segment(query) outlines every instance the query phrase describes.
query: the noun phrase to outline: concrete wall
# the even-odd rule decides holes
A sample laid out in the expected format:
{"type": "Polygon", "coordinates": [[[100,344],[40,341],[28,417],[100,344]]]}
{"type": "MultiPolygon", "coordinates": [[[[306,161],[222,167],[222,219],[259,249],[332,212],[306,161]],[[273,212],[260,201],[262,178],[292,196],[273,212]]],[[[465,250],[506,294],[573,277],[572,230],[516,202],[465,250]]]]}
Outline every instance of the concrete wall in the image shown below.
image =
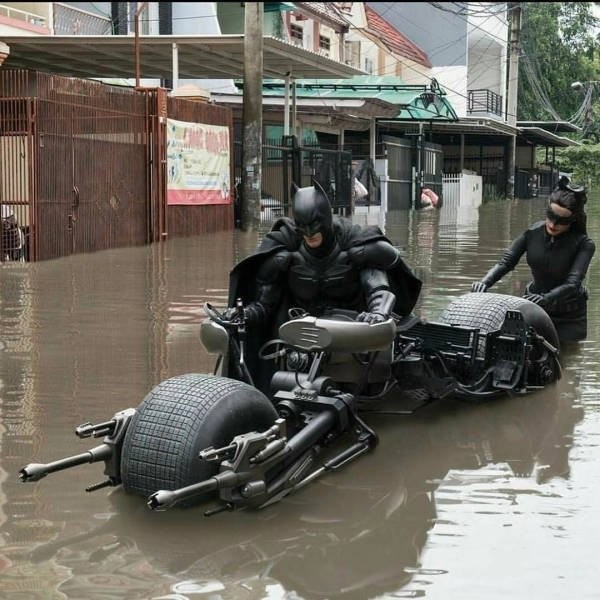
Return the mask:
{"type": "Polygon", "coordinates": [[[447,92],[448,99],[459,117],[463,117],[467,115],[467,67],[462,65],[451,67],[440,67],[432,69],[432,76],[436,78],[441,87],[447,92]]]}

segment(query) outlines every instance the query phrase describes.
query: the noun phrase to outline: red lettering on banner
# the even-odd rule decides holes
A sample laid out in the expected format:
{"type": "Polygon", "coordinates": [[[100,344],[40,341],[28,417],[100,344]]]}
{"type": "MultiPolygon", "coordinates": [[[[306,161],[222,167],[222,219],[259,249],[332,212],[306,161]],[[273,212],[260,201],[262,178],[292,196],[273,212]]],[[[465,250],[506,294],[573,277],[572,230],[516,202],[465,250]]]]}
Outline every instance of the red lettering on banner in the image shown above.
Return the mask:
{"type": "Polygon", "coordinates": [[[193,205],[216,204],[231,204],[231,195],[225,195],[219,190],[168,190],[167,195],[167,204],[193,205]]]}

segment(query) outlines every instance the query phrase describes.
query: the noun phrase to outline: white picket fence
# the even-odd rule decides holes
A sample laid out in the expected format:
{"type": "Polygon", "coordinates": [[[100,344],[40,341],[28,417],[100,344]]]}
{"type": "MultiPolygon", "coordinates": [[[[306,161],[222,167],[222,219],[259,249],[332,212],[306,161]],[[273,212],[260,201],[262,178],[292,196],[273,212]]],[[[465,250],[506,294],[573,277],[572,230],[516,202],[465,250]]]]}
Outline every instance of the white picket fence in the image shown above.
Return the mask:
{"type": "Polygon", "coordinates": [[[462,174],[442,176],[443,203],[440,212],[440,225],[460,223],[464,233],[465,229],[472,229],[476,234],[479,218],[479,213],[478,209],[482,202],[482,176],[463,173],[462,174]]]}
{"type": "Polygon", "coordinates": [[[482,202],[482,176],[463,173],[461,174],[443,176],[442,181],[443,205],[446,207],[467,207],[476,208],[480,206],[482,202]]]}

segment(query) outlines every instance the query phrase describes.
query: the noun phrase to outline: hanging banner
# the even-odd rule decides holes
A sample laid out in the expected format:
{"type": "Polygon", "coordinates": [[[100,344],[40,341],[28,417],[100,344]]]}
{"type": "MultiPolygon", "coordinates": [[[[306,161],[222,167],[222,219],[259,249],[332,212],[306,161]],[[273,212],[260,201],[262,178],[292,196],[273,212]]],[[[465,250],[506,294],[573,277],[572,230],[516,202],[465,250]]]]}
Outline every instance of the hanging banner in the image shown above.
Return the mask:
{"type": "Polygon", "coordinates": [[[226,204],[231,203],[230,184],[230,136],[228,127],[196,123],[183,122],[167,118],[167,203],[183,205],[226,204]]]}

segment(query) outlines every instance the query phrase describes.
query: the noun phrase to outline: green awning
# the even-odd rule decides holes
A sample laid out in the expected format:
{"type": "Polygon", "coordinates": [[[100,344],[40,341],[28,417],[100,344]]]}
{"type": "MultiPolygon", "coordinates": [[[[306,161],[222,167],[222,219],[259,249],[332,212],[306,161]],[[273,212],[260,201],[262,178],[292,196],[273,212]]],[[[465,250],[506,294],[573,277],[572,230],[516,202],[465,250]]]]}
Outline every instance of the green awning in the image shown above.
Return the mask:
{"type": "Polygon", "coordinates": [[[265,2],[263,7],[264,12],[274,12],[291,11],[295,10],[294,4],[289,2],[265,2]]]}
{"type": "MultiPolygon", "coordinates": [[[[411,85],[403,83],[400,78],[389,76],[374,76],[367,75],[353,77],[346,79],[300,79],[295,81],[297,98],[348,99],[376,99],[399,106],[396,120],[421,121],[458,121],[458,116],[446,96],[446,92],[442,90],[434,78],[429,85],[411,85]]],[[[263,82],[263,96],[285,96],[285,83],[280,80],[268,80],[263,82]]]]}

